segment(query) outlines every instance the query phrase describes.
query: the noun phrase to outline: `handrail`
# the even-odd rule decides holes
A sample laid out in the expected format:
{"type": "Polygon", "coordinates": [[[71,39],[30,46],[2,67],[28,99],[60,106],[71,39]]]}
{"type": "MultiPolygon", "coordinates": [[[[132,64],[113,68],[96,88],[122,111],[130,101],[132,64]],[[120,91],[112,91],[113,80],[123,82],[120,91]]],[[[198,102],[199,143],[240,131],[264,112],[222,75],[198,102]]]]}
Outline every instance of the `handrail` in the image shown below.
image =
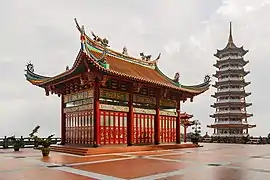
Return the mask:
{"type": "MultiPolygon", "coordinates": [[[[21,137],[15,139],[20,140],[21,140],[22,144],[23,144],[24,148],[31,147],[35,147],[37,143],[37,142],[29,137],[25,137],[21,136],[21,137]]],[[[7,138],[7,136],[4,136],[6,137],[0,138],[0,148],[6,149],[7,148],[13,148],[13,145],[12,141],[7,138]]],[[[60,142],[61,142],[61,138],[57,137],[56,138],[52,138],[51,140],[51,144],[56,144],[60,142]]],[[[45,138],[40,138],[43,139],[47,139],[45,138]]]]}

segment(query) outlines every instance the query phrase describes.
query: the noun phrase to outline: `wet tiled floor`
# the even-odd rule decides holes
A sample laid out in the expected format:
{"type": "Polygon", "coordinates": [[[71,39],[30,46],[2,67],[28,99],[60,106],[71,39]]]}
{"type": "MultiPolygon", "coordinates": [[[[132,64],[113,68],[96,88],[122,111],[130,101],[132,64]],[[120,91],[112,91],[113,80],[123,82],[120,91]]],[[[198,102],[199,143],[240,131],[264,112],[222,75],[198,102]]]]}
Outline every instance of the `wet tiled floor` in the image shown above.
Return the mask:
{"type": "Polygon", "coordinates": [[[22,149],[21,152],[14,152],[11,150],[6,150],[0,149],[0,180],[41,180],[45,179],[56,180],[75,180],[98,179],[106,180],[123,179],[131,179],[142,180],[146,179],[171,180],[194,180],[192,179],[208,180],[270,180],[270,145],[248,145],[226,144],[203,144],[203,147],[198,148],[169,150],[142,152],[124,153],[105,155],[80,156],[62,153],[52,152],[48,158],[43,158],[40,151],[31,149],[22,149]]]}

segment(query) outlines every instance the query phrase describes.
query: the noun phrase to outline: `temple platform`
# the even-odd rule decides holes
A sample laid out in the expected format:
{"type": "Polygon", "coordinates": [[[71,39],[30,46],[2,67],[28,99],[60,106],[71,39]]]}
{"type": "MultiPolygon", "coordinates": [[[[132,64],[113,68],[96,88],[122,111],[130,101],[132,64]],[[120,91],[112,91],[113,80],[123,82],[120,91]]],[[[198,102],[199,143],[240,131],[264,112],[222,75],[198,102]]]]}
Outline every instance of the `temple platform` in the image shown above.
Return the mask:
{"type": "MultiPolygon", "coordinates": [[[[228,144],[222,144],[213,143],[209,144],[205,144],[200,148],[188,148],[164,150],[145,151],[135,152],[128,152],[113,154],[100,154],[85,156],[76,155],[57,152],[51,152],[49,157],[44,158],[39,150],[28,148],[23,149],[19,152],[14,152],[13,149],[0,149],[0,180],[94,180],[148,180],[191,180],[195,179],[206,180],[268,180],[270,176],[270,145],[228,144]]],[[[105,148],[96,148],[100,150],[105,148]]]]}
{"type": "Polygon", "coordinates": [[[150,145],[135,145],[131,146],[121,145],[109,145],[96,148],[94,147],[89,147],[74,145],[55,145],[51,146],[51,150],[57,152],[67,153],[72,154],[86,156],[91,155],[106,154],[125,153],[130,152],[151,151],[157,151],[164,150],[177,149],[190,148],[194,148],[199,147],[199,146],[189,143],[185,143],[183,144],[170,144],[150,145]]]}

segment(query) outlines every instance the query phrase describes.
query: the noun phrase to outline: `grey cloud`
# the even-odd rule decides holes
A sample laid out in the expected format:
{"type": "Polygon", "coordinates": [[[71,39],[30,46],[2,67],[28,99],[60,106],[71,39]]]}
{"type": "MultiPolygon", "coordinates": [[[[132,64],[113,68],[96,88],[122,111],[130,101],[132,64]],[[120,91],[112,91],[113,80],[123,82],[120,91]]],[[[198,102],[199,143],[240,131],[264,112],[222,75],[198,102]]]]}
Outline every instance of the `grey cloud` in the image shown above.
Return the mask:
{"type": "MultiPolygon", "coordinates": [[[[212,66],[215,61],[213,54],[219,49],[225,46],[228,36],[228,21],[233,20],[233,34],[236,44],[250,50],[246,59],[251,61],[247,68],[252,73],[246,77],[253,83],[247,89],[253,93],[248,99],[254,105],[248,110],[255,113],[250,122],[258,124],[256,128],[250,132],[254,135],[265,135],[269,132],[267,118],[269,98],[266,93],[270,86],[265,82],[268,76],[269,54],[270,24],[268,20],[270,5],[261,0],[256,2],[252,0],[238,1],[230,0],[226,1],[210,0],[206,3],[199,1],[154,1],[93,1],[84,0],[79,2],[70,0],[48,1],[29,0],[23,1],[16,0],[2,3],[0,14],[2,18],[0,32],[0,77],[1,85],[0,136],[9,135],[16,132],[17,135],[27,135],[30,129],[37,124],[41,125],[43,135],[55,132],[59,135],[60,123],[60,102],[57,96],[45,97],[44,90],[33,86],[25,81],[23,73],[25,64],[30,60],[34,63],[36,72],[46,75],[54,75],[64,71],[66,65],[72,66],[80,47],[79,34],[72,19],[76,16],[80,23],[85,25],[87,32],[93,31],[99,35],[108,37],[112,48],[121,51],[123,46],[127,46],[129,53],[136,56],[142,51],[156,56],[161,51],[162,55],[159,64],[164,73],[172,77],[175,72],[180,72],[180,79],[183,84],[201,83],[205,74],[213,74],[216,69],[212,66]],[[179,42],[180,48],[168,54],[164,47],[169,46],[171,42],[179,42]],[[194,46],[190,41],[191,37],[200,42],[200,46],[194,46]],[[239,10],[237,14],[232,12],[233,8],[239,10]]],[[[182,110],[194,114],[195,118],[201,120],[203,124],[203,132],[212,130],[206,128],[206,124],[214,122],[209,116],[214,110],[209,106],[215,100],[209,96],[215,92],[211,87],[211,90],[202,95],[195,98],[193,103],[188,102],[182,105],[182,110]]]]}

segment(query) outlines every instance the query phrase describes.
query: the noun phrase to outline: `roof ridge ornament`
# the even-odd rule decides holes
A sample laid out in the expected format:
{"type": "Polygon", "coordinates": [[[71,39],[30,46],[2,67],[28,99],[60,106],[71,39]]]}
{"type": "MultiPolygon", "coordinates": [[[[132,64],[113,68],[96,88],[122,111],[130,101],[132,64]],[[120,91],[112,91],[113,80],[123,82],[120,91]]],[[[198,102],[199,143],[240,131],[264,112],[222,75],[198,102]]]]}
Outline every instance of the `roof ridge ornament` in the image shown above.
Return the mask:
{"type": "Polygon", "coordinates": [[[159,53],[158,57],[154,60],[151,61],[147,64],[152,65],[156,65],[161,56],[161,53],[159,53]]]}
{"type": "Polygon", "coordinates": [[[86,47],[85,49],[86,45],[85,47],[86,36],[84,26],[83,24],[80,28],[80,26],[77,21],[75,17],[74,19],[76,26],[77,30],[78,29],[81,34],[80,36],[81,46],[81,50],[84,52],[86,52],[86,47]]]}
{"type": "Polygon", "coordinates": [[[34,73],[34,67],[33,62],[32,64],[30,60],[29,63],[28,62],[26,66],[27,70],[26,71],[34,73]]]}
{"type": "Polygon", "coordinates": [[[109,44],[109,41],[105,38],[103,38],[103,39],[96,35],[95,35],[93,31],[91,31],[92,37],[93,35],[93,40],[100,43],[102,46],[107,47],[111,47],[107,44],[109,44]]]}
{"type": "Polygon", "coordinates": [[[128,56],[127,47],[125,45],[123,48],[122,54],[128,56]]]}
{"type": "Polygon", "coordinates": [[[146,61],[150,61],[152,55],[144,55],[144,53],[142,51],[140,54],[142,60],[146,61]]]}
{"type": "Polygon", "coordinates": [[[178,72],[176,72],[173,80],[174,82],[179,83],[180,73],[178,72]]]}
{"type": "Polygon", "coordinates": [[[209,83],[211,80],[211,79],[210,75],[205,75],[204,80],[205,83],[209,83]]]}

